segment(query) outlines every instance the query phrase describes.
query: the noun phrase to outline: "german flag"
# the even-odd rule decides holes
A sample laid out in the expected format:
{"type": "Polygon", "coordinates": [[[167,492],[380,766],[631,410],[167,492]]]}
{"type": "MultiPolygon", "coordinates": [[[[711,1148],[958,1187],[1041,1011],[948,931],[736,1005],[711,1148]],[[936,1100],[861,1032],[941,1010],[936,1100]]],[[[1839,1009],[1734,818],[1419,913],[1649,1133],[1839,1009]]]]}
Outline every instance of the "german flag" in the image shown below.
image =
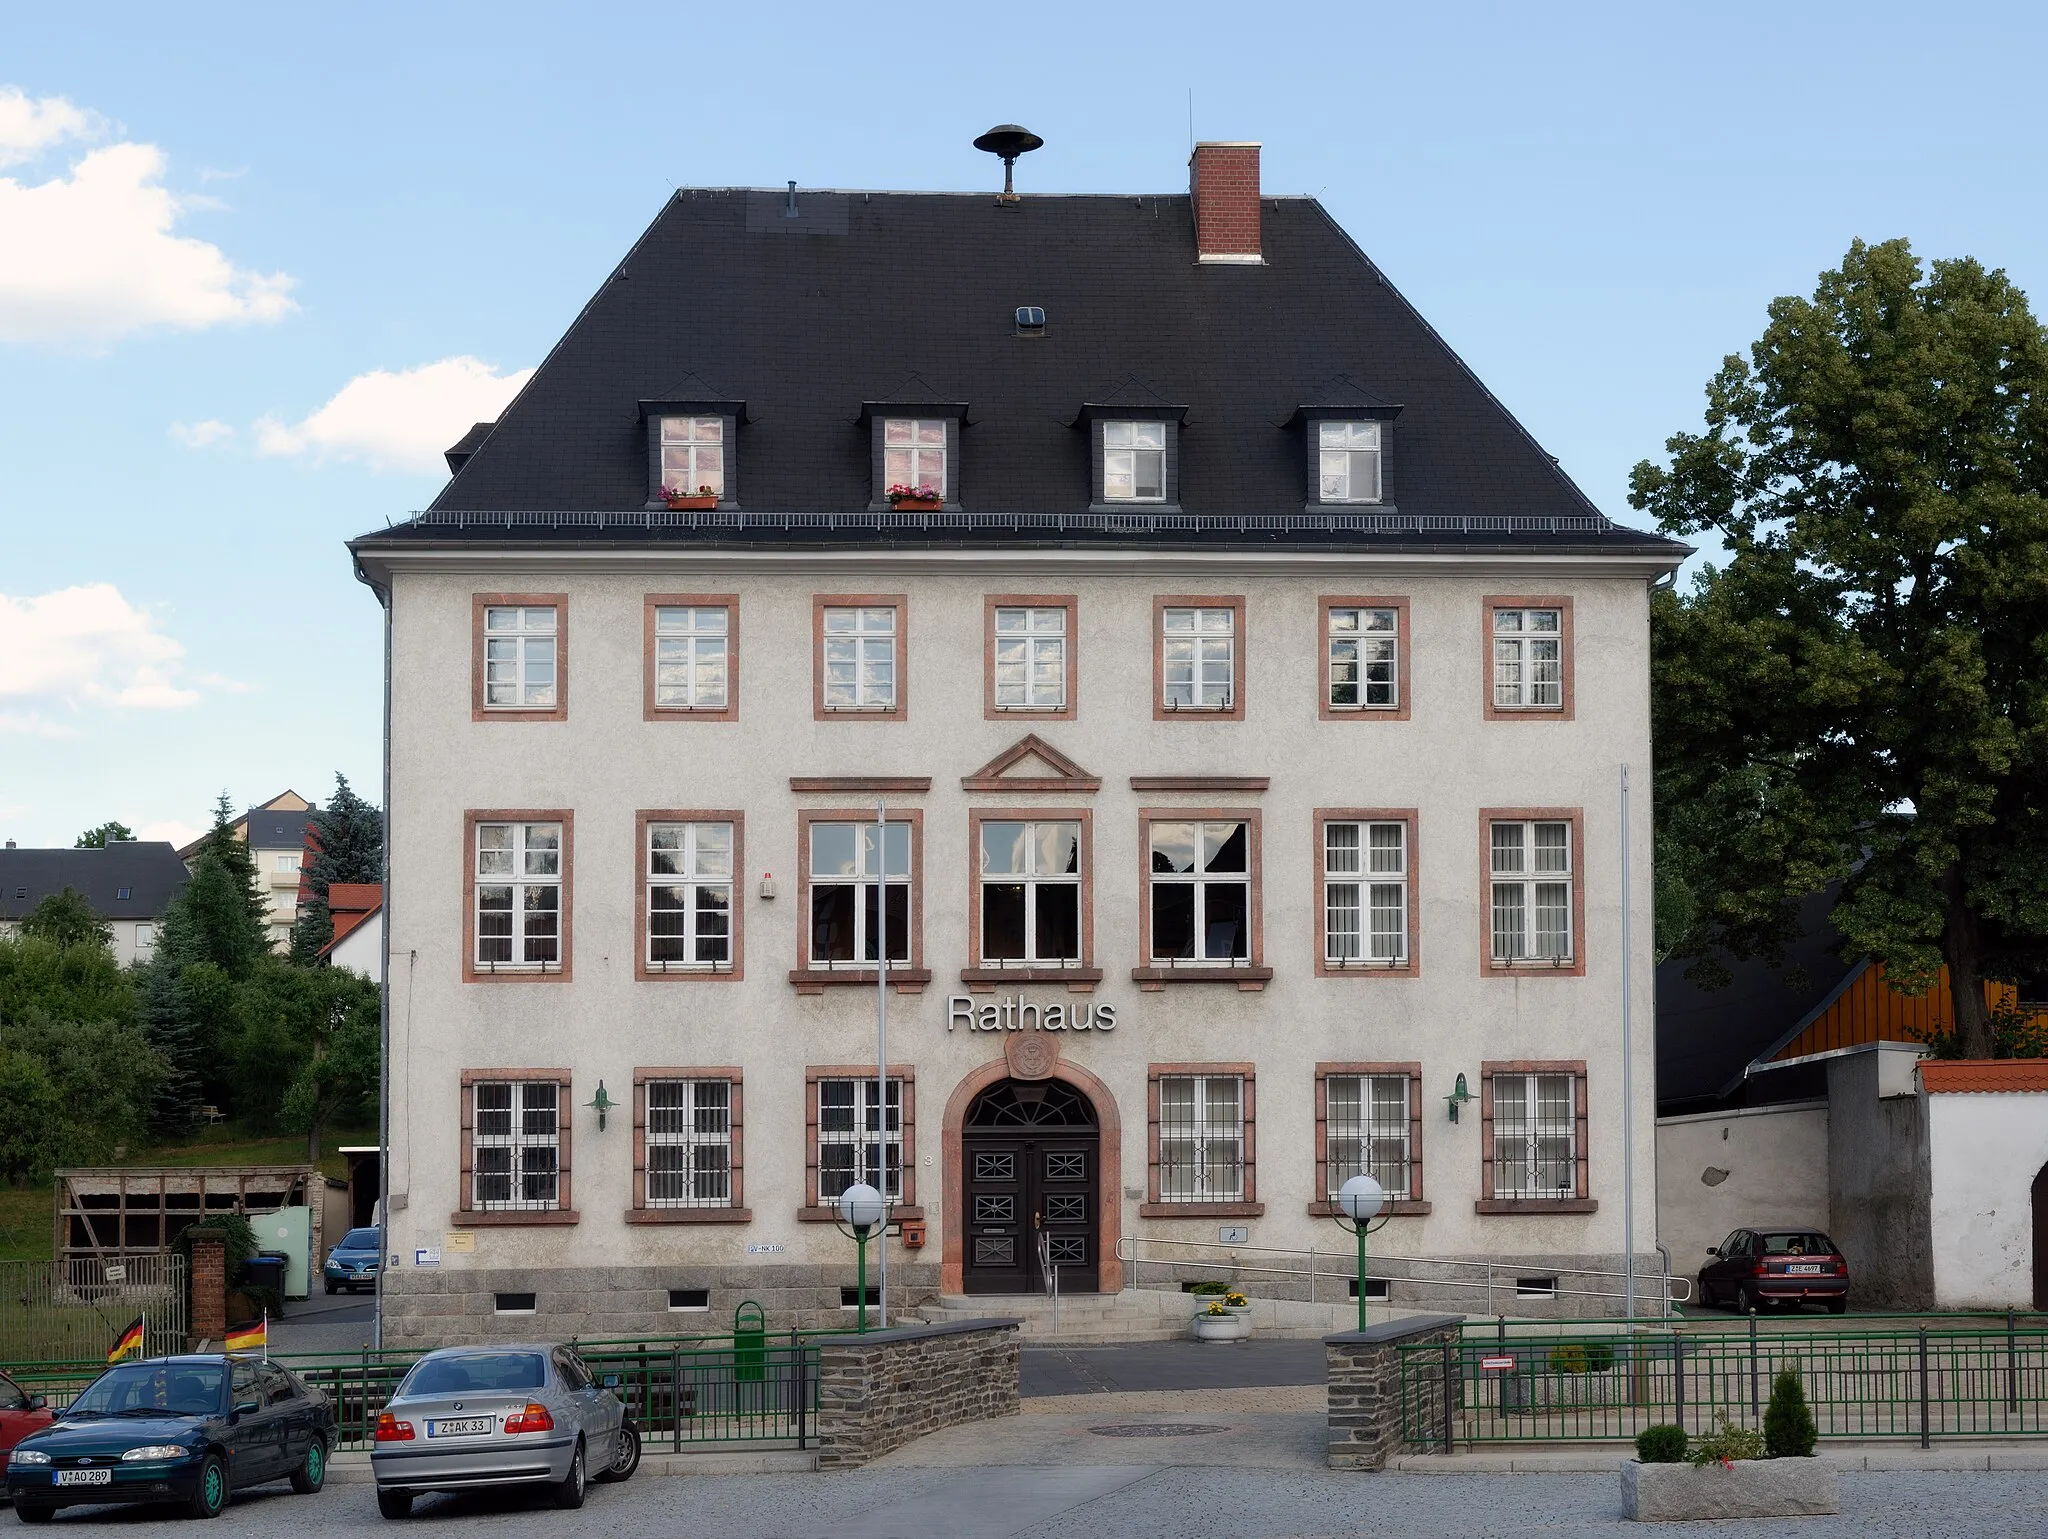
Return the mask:
{"type": "Polygon", "coordinates": [[[139,1314],[134,1321],[122,1331],[106,1359],[108,1363],[115,1363],[132,1354],[140,1354],[143,1348],[145,1317],[139,1314]]]}
{"type": "Polygon", "coordinates": [[[267,1312],[258,1322],[230,1328],[225,1332],[224,1347],[227,1352],[258,1350],[267,1350],[267,1312]]]}

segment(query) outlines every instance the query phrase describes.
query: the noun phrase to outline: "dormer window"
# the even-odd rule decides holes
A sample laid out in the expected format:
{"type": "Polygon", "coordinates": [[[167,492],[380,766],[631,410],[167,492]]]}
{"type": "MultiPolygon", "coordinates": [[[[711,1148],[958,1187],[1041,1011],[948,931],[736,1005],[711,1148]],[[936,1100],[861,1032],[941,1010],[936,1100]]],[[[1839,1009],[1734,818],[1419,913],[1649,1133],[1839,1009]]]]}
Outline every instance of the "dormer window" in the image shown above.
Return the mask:
{"type": "Polygon", "coordinates": [[[1160,421],[1109,421],[1102,422],[1102,500],[1106,502],[1162,502],[1166,500],[1168,423],[1160,421]]]}
{"type": "Polygon", "coordinates": [[[723,500],[725,481],[725,419],[721,417],[677,417],[660,418],[660,483],[657,494],[668,501],[709,495],[723,500]]]}
{"type": "Polygon", "coordinates": [[[942,504],[948,501],[947,419],[886,418],[883,424],[883,472],[886,484],[885,494],[892,503],[934,501],[942,504]]]}
{"type": "Polygon", "coordinates": [[[1381,499],[1381,466],[1382,424],[1377,421],[1322,421],[1316,424],[1319,456],[1319,500],[1324,503],[1378,503],[1381,499]]]}

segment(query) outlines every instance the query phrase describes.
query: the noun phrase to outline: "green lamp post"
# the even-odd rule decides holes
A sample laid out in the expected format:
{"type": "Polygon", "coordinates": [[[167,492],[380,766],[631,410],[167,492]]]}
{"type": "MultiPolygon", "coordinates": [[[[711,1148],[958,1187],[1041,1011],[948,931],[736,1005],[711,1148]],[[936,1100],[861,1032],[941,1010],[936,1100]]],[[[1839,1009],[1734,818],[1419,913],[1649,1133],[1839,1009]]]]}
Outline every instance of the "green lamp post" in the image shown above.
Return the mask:
{"type": "Polygon", "coordinates": [[[1340,1226],[1354,1233],[1357,1241],[1357,1276],[1358,1330],[1363,1331],[1367,1326],[1366,1252],[1368,1233],[1383,1226],[1392,1215],[1382,1211],[1386,1203],[1386,1194],[1378,1181],[1368,1173],[1361,1173],[1346,1180],[1337,1195],[1337,1220],[1340,1226]]]}
{"type": "Polygon", "coordinates": [[[870,1232],[882,1225],[886,1217],[887,1206],[882,1194],[872,1186],[862,1183],[850,1187],[840,1196],[838,1204],[839,1228],[856,1242],[858,1253],[857,1276],[857,1332],[865,1333],[867,1329],[866,1286],[866,1248],[870,1232]]]}

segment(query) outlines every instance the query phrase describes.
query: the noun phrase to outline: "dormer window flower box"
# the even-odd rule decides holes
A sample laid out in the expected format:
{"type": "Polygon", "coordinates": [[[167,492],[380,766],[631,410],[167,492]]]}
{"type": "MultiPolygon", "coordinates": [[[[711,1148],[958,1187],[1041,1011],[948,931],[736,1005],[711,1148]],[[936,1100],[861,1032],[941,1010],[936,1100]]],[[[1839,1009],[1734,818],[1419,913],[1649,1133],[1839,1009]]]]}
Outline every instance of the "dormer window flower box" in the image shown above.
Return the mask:
{"type": "Polygon", "coordinates": [[[719,500],[719,492],[711,485],[700,485],[694,493],[683,488],[665,487],[661,488],[661,496],[670,510],[710,510],[716,508],[719,500]]]}
{"type": "Polygon", "coordinates": [[[942,489],[928,485],[916,485],[894,484],[887,489],[886,496],[892,508],[901,511],[938,511],[944,502],[942,489]]]}

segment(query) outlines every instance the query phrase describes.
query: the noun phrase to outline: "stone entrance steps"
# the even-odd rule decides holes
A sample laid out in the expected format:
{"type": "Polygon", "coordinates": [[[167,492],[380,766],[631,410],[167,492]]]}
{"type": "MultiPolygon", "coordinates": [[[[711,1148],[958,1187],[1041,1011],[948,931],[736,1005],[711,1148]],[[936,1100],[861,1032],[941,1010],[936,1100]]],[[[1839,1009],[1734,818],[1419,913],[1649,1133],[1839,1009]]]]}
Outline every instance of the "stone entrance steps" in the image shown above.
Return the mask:
{"type": "MultiPolygon", "coordinates": [[[[1021,1318],[1020,1337],[1033,1344],[1086,1345],[1185,1338],[1200,1306],[1194,1297],[1177,1290],[1127,1289],[1117,1294],[1073,1294],[1051,1299],[1042,1295],[943,1295],[911,1311],[929,1324],[989,1317],[1021,1318]]],[[[1253,1335],[1287,1339],[1316,1338],[1356,1326],[1356,1305],[1254,1298],[1252,1302],[1253,1335]]],[[[1377,1304],[1371,1313],[1375,1322],[1415,1311],[1389,1310],[1377,1304]]]]}

